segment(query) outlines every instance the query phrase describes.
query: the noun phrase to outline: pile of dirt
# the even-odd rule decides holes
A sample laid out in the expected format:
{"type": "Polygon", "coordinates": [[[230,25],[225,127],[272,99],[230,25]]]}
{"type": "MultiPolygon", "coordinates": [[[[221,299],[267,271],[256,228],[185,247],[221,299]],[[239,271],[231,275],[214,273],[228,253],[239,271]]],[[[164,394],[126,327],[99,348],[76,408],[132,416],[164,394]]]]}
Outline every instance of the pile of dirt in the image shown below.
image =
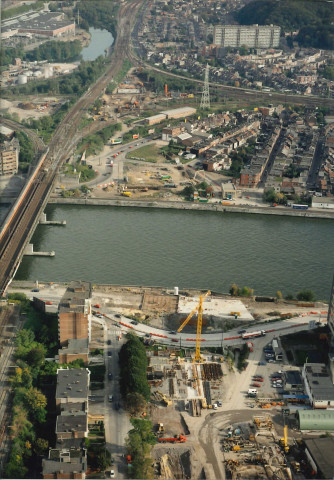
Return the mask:
{"type": "Polygon", "coordinates": [[[20,103],[19,102],[18,107],[22,109],[27,110],[35,109],[36,107],[35,105],[29,102],[25,103],[20,103]]]}

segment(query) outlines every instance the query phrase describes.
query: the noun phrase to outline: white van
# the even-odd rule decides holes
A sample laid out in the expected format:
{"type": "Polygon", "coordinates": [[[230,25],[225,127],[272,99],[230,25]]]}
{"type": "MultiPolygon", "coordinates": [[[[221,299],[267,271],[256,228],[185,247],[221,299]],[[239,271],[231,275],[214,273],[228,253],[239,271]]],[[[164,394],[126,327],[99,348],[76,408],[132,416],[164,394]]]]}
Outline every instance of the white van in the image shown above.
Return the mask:
{"type": "Polygon", "coordinates": [[[257,394],[257,389],[248,389],[248,394],[257,394]]]}

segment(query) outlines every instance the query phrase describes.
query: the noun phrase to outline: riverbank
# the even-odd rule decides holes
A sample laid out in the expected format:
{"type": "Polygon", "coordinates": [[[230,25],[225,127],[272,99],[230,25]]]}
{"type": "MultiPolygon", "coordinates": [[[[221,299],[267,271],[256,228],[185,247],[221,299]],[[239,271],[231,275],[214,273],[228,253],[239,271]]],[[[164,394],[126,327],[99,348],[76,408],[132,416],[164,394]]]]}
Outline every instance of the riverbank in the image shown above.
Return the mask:
{"type": "Polygon", "coordinates": [[[334,211],[326,211],[318,209],[304,210],[296,210],[286,207],[266,207],[223,205],[211,203],[202,204],[186,202],[160,201],[136,201],[128,199],[109,199],[87,198],[72,198],[50,197],[48,204],[72,205],[107,206],[127,207],[150,208],[187,210],[198,211],[214,211],[222,213],[241,213],[286,216],[313,218],[330,219],[334,219],[334,211]]]}

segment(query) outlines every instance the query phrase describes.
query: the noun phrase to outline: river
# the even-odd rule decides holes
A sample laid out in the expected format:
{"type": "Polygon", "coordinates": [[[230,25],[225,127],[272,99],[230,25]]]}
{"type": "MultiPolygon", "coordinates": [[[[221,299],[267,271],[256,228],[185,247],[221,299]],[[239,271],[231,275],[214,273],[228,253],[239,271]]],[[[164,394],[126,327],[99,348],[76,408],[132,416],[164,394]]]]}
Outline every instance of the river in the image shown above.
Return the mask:
{"type": "Polygon", "coordinates": [[[83,48],[80,55],[84,61],[90,60],[91,61],[96,59],[99,55],[105,55],[105,50],[109,48],[114,42],[114,38],[111,33],[104,29],[96,29],[90,26],[89,31],[91,38],[90,42],[88,46],[83,48]]]}
{"type": "Polygon", "coordinates": [[[299,290],[306,288],[314,291],[318,299],[328,300],[334,267],[334,224],[333,220],[228,213],[202,212],[137,208],[51,205],[47,207],[48,218],[67,221],[66,227],[38,226],[32,240],[36,251],[56,251],[54,258],[24,257],[16,276],[16,280],[49,281],[87,280],[96,283],[139,285],[210,289],[214,291],[227,292],[234,281],[240,286],[248,285],[259,295],[275,295],[277,290],[295,295],[299,290]]]}

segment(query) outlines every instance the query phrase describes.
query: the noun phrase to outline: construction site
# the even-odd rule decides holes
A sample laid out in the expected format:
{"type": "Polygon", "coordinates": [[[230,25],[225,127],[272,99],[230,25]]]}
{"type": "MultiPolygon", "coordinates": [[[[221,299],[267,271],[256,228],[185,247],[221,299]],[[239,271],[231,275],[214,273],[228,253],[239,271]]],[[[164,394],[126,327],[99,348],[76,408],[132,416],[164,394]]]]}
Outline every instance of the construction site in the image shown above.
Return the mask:
{"type": "Polygon", "coordinates": [[[223,453],[226,472],[228,478],[236,479],[264,478],[262,479],[292,480],[291,468],[287,466],[287,456],[289,452],[288,437],[288,430],[286,425],[284,428],[284,433],[282,439],[277,433],[270,416],[254,416],[252,422],[244,423],[237,426],[232,425],[225,430],[221,442],[221,448],[223,453]]]}

